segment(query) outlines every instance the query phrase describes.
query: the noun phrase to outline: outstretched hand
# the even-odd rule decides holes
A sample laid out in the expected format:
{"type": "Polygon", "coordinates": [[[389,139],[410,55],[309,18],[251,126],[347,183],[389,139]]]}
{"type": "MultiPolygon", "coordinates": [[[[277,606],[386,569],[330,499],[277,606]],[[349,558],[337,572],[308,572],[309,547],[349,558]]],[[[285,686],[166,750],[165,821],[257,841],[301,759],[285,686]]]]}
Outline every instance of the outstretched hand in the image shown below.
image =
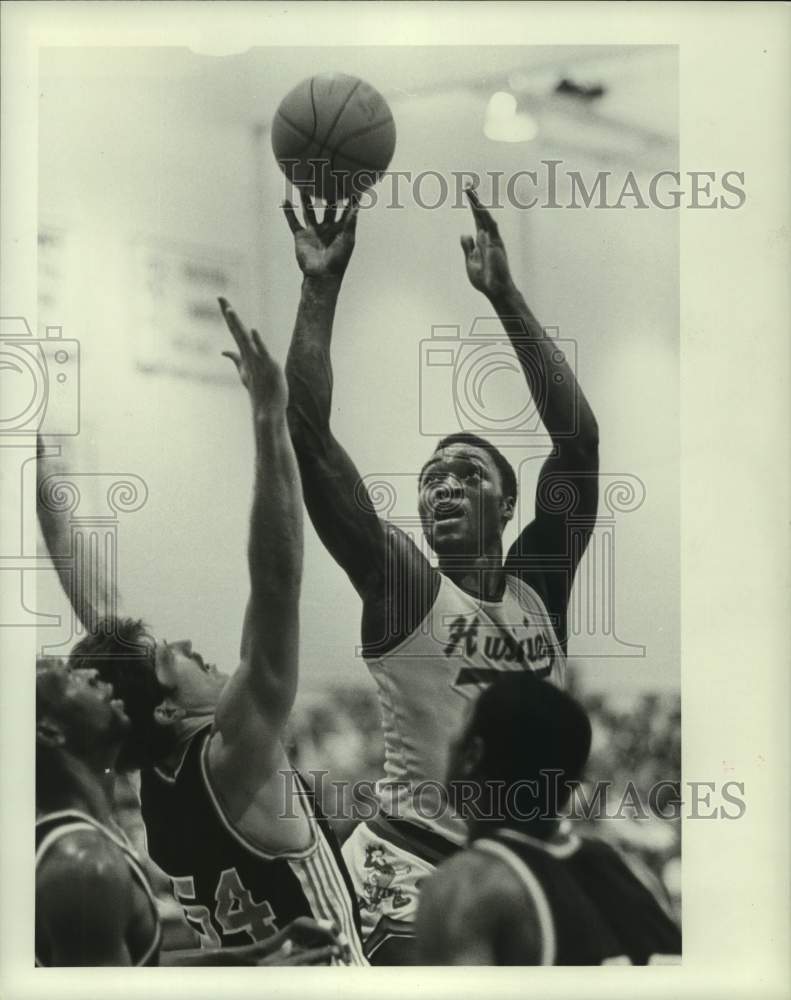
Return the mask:
{"type": "Polygon", "coordinates": [[[328,920],[317,920],[311,917],[303,916],[294,919],[274,935],[256,943],[208,950],[165,953],[166,961],[162,964],[175,965],[256,966],[330,965],[336,959],[348,962],[350,950],[335,924],[328,920]]]}
{"type": "Polygon", "coordinates": [[[304,226],[300,223],[293,205],[287,199],[283,205],[285,217],[294,238],[297,261],[305,277],[322,277],[333,276],[339,279],[343,276],[354,248],[357,219],[359,204],[352,198],[339,216],[337,206],[329,205],[325,208],[321,222],[318,221],[311,197],[302,189],[300,193],[303,208],[304,226]]]}
{"type": "Polygon", "coordinates": [[[307,965],[328,964],[335,958],[348,960],[349,948],[340,935],[336,926],[327,921],[318,921],[308,917],[299,917],[290,922],[278,935],[281,940],[279,948],[258,962],[263,965],[307,965]]]}
{"type": "Polygon", "coordinates": [[[254,411],[257,415],[284,413],[288,396],[285,378],[281,368],[272,358],[255,329],[248,331],[228,302],[220,297],[219,302],[223,317],[237,345],[238,353],[224,350],[222,354],[234,362],[242,383],[248,391],[254,411]]]}
{"type": "Polygon", "coordinates": [[[472,285],[490,298],[495,297],[513,289],[513,284],[505,248],[496,223],[489,212],[482,206],[474,189],[468,188],[464,190],[469,201],[476,227],[476,237],[462,236],[461,243],[465,258],[467,274],[472,285]]]}

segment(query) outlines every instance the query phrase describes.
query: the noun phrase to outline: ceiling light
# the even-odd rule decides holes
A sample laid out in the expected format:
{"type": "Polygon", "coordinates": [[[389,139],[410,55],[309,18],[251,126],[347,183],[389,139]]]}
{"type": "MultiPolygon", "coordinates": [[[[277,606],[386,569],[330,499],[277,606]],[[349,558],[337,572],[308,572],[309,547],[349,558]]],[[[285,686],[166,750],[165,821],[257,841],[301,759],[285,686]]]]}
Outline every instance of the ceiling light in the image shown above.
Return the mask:
{"type": "Polygon", "coordinates": [[[485,114],[484,129],[484,135],[493,141],[510,142],[525,142],[534,139],[538,133],[538,122],[526,112],[518,110],[517,99],[513,94],[501,91],[493,94],[488,103],[485,114]]]}

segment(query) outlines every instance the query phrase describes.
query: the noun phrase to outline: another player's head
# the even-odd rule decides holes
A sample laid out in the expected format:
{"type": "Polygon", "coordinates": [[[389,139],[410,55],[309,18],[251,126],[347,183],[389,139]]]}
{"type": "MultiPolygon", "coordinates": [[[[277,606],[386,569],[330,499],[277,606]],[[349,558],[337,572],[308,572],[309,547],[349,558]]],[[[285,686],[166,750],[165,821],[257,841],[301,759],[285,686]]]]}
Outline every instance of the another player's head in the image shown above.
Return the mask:
{"type": "Polygon", "coordinates": [[[112,684],[117,695],[123,699],[131,727],[118,762],[119,769],[135,769],[157,763],[173,748],[188,720],[212,717],[227,679],[212,665],[207,664],[187,640],[176,642],[157,641],[140,620],[128,619],[106,619],[97,631],[85,637],[71,650],[70,663],[76,667],[93,667],[103,679],[112,684]]]}
{"type": "Polygon", "coordinates": [[[503,529],[513,516],[517,495],[517,480],[512,466],[496,447],[474,434],[456,433],[442,439],[420,473],[418,507],[425,536],[437,555],[462,555],[477,556],[499,551],[503,529]]]}
{"type": "Polygon", "coordinates": [[[451,802],[468,820],[498,824],[548,821],[552,824],[567,801],[576,782],[580,779],[590,751],[591,728],[587,713],[570,695],[532,673],[521,670],[505,673],[489,686],[474,703],[461,733],[451,744],[447,779],[451,802]]]}
{"type": "Polygon", "coordinates": [[[88,758],[120,744],[131,725],[121,699],[117,698],[112,685],[102,680],[95,669],[78,669],[56,660],[44,660],[37,665],[36,689],[37,743],[61,747],[78,756],[88,758]]]}
{"type": "Polygon", "coordinates": [[[43,660],[37,665],[36,684],[36,743],[37,803],[48,810],[67,806],[78,788],[83,797],[92,799],[96,793],[91,787],[90,775],[98,776],[114,765],[120,749],[130,729],[130,721],[125,713],[123,702],[117,698],[112,686],[99,678],[95,669],[77,670],[57,660],[43,660]]]}

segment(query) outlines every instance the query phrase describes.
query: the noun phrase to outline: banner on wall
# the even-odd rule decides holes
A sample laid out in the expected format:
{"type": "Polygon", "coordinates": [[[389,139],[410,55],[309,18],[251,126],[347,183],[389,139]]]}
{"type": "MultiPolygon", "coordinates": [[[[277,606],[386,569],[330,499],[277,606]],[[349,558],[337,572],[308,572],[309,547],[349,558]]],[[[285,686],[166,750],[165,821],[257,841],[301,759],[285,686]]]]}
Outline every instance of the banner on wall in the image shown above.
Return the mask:
{"type": "Polygon", "coordinates": [[[168,376],[204,382],[235,384],[239,378],[231,366],[218,365],[218,344],[224,343],[225,326],[217,303],[218,295],[235,302],[239,299],[240,275],[243,264],[239,256],[218,249],[192,245],[187,246],[139,238],[131,244],[131,315],[135,336],[134,364],[138,370],[147,374],[168,376]]]}

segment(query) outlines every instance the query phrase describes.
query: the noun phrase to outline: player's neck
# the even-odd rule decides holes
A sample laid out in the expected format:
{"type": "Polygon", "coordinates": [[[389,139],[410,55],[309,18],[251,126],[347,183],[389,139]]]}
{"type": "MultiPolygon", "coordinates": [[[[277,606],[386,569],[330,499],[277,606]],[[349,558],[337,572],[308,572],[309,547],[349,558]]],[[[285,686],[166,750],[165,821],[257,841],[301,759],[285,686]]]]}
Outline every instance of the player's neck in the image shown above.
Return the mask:
{"type": "Polygon", "coordinates": [[[48,755],[41,774],[37,768],[37,811],[41,814],[68,809],[84,812],[104,823],[110,818],[113,795],[114,771],[80,758],[66,751],[60,750],[48,755]]]}
{"type": "Polygon", "coordinates": [[[195,716],[183,718],[174,729],[173,741],[170,745],[159,757],[156,761],[156,766],[166,773],[173,774],[177,771],[183,760],[191,740],[195,734],[212,721],[213,713],[201,713],[195,716]]]}
{"type": "Polygon", "coordinates": [[[505,577],[502,561],[502,549],[498,542],[490,551],[478,556],[439,556],[439,570],[462,590],[469,594],[482,600],[493,601],[501,601],[505,587],[505,577]]]}
{"type": "Polygon", "coordinates": [[[114,797],[114,790],[116,773],[115,769],[119,751],[118,745],[107,748],[101,748],[82,759],[82,763],[87,767],[95,781],[101,789],[110,810],[114,797]]]}

